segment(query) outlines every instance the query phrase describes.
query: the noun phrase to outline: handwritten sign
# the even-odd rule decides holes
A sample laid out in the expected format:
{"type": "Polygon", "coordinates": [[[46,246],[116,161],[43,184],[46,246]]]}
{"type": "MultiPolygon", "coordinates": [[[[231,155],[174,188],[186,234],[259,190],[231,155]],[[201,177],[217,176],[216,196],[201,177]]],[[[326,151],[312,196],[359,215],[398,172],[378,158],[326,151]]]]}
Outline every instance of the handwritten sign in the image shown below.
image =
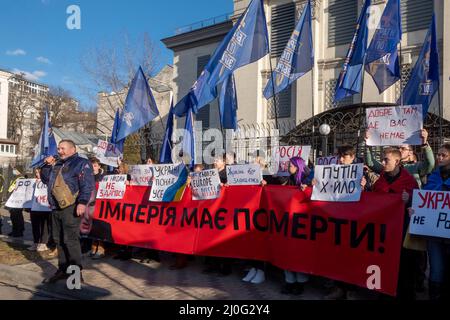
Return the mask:
{"type": "Polygon", "coordinates": [[[385,107],[377,108],[369,108],[366,112],[366,120],[369,136],[367,143],[370,146],[395,146],[407,144],[410,145],[419,145],[423,143],[420,135],[420,131],[423,127],[423,120],[422,105],[414,105],[412,106],[385,107]]]}
{"type": "Polygon", "coordinates": [[[350,165],[341,165],[315,166],[315,175],[316,185],[314,185],[311,199],[316,200],[332,202],[357,202],[360,200],[361,192],[361,182],[363,175],[363,164],[354,164],[350,165]]]}
{"type": "Polygon", "coordinates": [[[227,183],[230,185],[258,185],[262,182],[262,177],[261,166],[258,164],[245,164],[243,165],[230,165],[226,167],[227,179],[227,183]]]}
{"type": "Polygon", "coordinates": [[[200,172],[195,172],[191,174],[191,178],[192,200],[206,200],[219,198],[221,189],[220,184],[220,180],[219,175],[217,169],[213,169],[211,170],[204,170],[200,172]]]}
{"type": "Polygon", "coordinates": [[[131,177],[130,185],[140,186],[150,186],[152,185],[153,173],[152,166],[150,165],[134,165],[129,167],[129,173],[131,177]]]}
{"type": "Polygon", "coordinates": [[[272,156],[270,166],[270,172],[271,172],[278,176],[288,176],[290,175],[288,171],[289,163],[291,158],[296,157],[301,157],[308,164],[309,157],[311,150],[311,146],[279,146],[274,148],[272,152],[272,156]]]}
{"type": "Polygon", "coordinates": [[[326,165],[339,164],[339,156],[330,156],[328,157],[321,157],[317,158],[317,165],[326,165]]]}
{"type": "Polygon", "coordinates": [[[48,192],[47,185],[46,185],[41,181],[37,181],[35,185],[34,193],[32,202],[31,211],[40,212],[50,212],[51,210],[50,206],[48,202],[48,192]]]}
{"type": "Polygon", "coordinates": [[[122,199],[125,193],[126,189],[127,175],[107,175],[109,176],[104,176],[99,185],[99,189],[97,193],[97,199],[122,199]]]}
{"type": "Polygon", "coordinates": [[[118,158],[122,158],[122,153],[117,149],[115,145],[103,140],[99,140],[98,143],[95,153],[97,158],[101,161],[100,162],[106,165],[113,167],[118,167],[118,158]]]}
{"type": "Polygon", "coordinates": [[[420,235],[443,238],[450,238],[450,192],[440,191],[418,190],[414,190],[413,196],[412,207],[414,211],[414,215],[412,215],[410,223],[410,234],[420,235]]]}
{"type": "Polygon", "coordinates": [[[185,190],[188,174],[185,164],[181,163],[179,164],[153,165],[152,166],[154,178],[149,200],[153,202],[169,202],[180,201],[185,190]]]}
{"type": "Polygon", "coordinates": [[[6,202],[5,206],[11,208],[24,208],[31,209],[36,181],[36,179],[20,179],[16,181],[16,185],[15,189],[6,202]]]}

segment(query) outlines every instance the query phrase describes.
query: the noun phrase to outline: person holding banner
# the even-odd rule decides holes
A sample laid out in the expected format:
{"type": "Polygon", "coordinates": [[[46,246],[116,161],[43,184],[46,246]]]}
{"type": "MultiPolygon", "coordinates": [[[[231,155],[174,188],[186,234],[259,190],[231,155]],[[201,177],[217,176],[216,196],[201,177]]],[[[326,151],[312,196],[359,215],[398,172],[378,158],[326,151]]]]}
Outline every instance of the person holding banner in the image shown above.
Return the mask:
{"type": "MultiPolygon", "coordinates": [[[[418,189],[418,184],[416,180],[401,164],[402,154],[397,148],[388,148],[384,150],[382,163],[383,167],[383,171],[373,187],[373,192],[386,193],[390,193],[401,194],[403,201],[407,208],[411,206],[413,189],[418,189]]],[[[418,255],[418,251],[413,250],[402,247],[401,251],[397,298],[401,299],[415,300],[415,288],[416,274],[418,269],[416,265],[419,260],[418,255]]],[[[403,229],[403,239],[405,238],[409,224],[409,216],[405,209],[405,215],[403,229]]]]}
{"type": "MultiPolygon", "coordinates": [[[[222,276],[229,276],[232,272],[232,259],[212,257],[206,257],[205,263],[209,266],[201,272],[205,274],[218,273],[222,276]]],[[[227,154],[223,153],[223,154],[215,157],[214,162],[214,168],[218,171],[221,184],[222,188],[227,185],[227,177],[226,168],[227,158],[227,154]]],[[[231,161],[231,156],[229,160],[231,161]]]]}
{"type": "MultiPolygon", "coordinates": [[[[27,249],[30,251],[34,251],[41,252],[49,250],[47,243],[53,243],[53,238],[49,236],[52,232],[51,225],[51,216],[49,211],[36,211],[30,210],[30,217],[32,228],[33,238],[34,244],[27,249]]],[[[40,183],[40,169],[35,169],[36,184],[40,183]]]]}
{"type": "Polygon", "coordinates": [[[66,272],[69,266],[74,265],[82,269],[82,257],[80,239],[80,231],[81,217],[85,212],[95,186],[94,174],[91,163],[78,155],[75,143],[71,140],[61,140],[58,145],[58,159],[52,156],[45,159],[45,165],[42,169],[41,176],[42,182],[47,185],[48,193],[48,201],[52,209],[52,218],[53,236],[57,246],[58,252],[58,270],[54,275],[44,280],[45,283],[54,283],[60,280],[70,277],[66,272]]]}
{"type": "MultiPolygon", "coordinates": [[[[432,148],[431,147],[428,142],[428,132],[426,129],[422,129],[421,132],[422,143],[421,148],[424,154],[424,161],[415,161],[414,156],[414,151],[411,145],[403,145],[399,147],[401,154],[401,162],[403,166],[410,174],[414,176],[420,188],[422,185],[421,177],[424,177],[432,172],[435,164],[435,160],[432,148]]],[[[374,158],[371,147],[367,147],[365,154],[366,159],[365,160],[368,167],[376,173],[380,174],[383,169],[383,165],[374,158]]],[[[368,132],[366,132],[366,143],[369,138],[368,132]]]]}
{"type": "MultiPolygon", "coordinates": [[[[326,300],[334,300],[347,299],[350,291],[357,289],[355,287],[342,282],[334,281],[332,282],[334,285],[330,288],[330,292],[325,297],[326,300]]],[[[337,153],[338,163],[340,165],[351,165],[356,163],[359,161],[356,157],[356,150],[353,146],[349,145],[345,145],[338,147],[337,153]]],[[[367,172],[364,172],[364,175],[361,180],[361,186],[363,191],[369,191],[371,187],[368,182],[370,181],[367,176],[367,172]]],[[[313,181],[313,185],[315,185],[315,181],[313,181]]]]}
{"type": "MultiPolygon", "coordinates": [[[[295,186],[299,187],[303,192],[308,186],[308,177],[310,173],[310,170],[306,164],[305,160],[300,157],[294,157],[290,159],[288,170],[291,175],[281,185],[295,186]]],[[[285,283],[281,291],[282,294],[291,294],[298,295],[302,294],[304,290],[304,286],[309,280],[309,275],[299,272],[293,272],[288,270],[284,270],[285,279],[285,283]]]]}
{"type": "MultiPolygon", "coordinates": [[[[430,300],[440,300],[449,299],[450,295],[450,288],[449,284],[450,276],[449,266],[450,255],[450,242],[448,239],[438,238],[430,238],[427,245],[429,258],[430,271],[429,278],[429,296],[430,300]]],[[[438,166],[428,178],[428,182],[423,188],[424,190],[443,191],[450,191],[450,144],[445,144],[439,149],[437,158],[438,162],[438,166]]]]}
{"type": "MultiPolygon", "coordinates": [[[[88,238],[82,238],[82,246],[89,246],[90,250],[88,256],[95,260],[96,259],[100,259],[105,256],[105,252],[104,243],[101,241],[93,241],[88,238]]],[[[101,166],[100,160],[95,157],[90,159],[93,168],[94,178],[96,183],[100,183],[104,176],[104,172],[101,166]]]]}
{"type": "MultiPolygon", "coordinates": [[[[24,224],[23,209],[21,208],[9,208],[8,210],[10,214],[10,218],[12,225],[12,232],[9,233],[8,236],[13,237],[23,237],[23,233],[25,230],[24,224]]],[[[13,193],[16,188],[17,182],[21,179],[27,178],[27,175],[23,176],[16,168],[13,171],[15,178],[8,188],[9,196],[13,193]]]]}

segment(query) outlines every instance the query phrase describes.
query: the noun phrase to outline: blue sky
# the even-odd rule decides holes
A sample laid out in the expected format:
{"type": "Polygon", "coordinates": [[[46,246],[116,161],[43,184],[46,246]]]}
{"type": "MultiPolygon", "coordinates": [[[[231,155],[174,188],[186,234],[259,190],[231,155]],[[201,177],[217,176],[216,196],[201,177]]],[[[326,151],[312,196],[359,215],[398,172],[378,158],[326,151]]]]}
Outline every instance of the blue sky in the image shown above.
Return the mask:
{"type": "Polygon", "coordinates": [[[177,28],[206,19],[233,12],[233,0],[163,0],[83,0],[79,1],[61,0],[1,0],[0,20],[2,24],[0,31],[0,68],[15,71],[19,70],[27,73],[30,79],[52,86],[61,86],[70,91],[74,97],[78,99],[84,107],[93,107],[96,103],[88,99],[80,88],[79,82],[86,77],[80,65],[80,59],[85,51],[95,47],[99,43],[111,43],[119,35],[126,33],[133,37],[140,37],[146,32],[158,46],[160,54],[159,66],[172,63],[172,53],[158,40],[173,35],[177,28]],[[65,26],[69,15],[65,12],[70,5],[78,5],[81,10],[81,30],[70,30],[65,26]]]}

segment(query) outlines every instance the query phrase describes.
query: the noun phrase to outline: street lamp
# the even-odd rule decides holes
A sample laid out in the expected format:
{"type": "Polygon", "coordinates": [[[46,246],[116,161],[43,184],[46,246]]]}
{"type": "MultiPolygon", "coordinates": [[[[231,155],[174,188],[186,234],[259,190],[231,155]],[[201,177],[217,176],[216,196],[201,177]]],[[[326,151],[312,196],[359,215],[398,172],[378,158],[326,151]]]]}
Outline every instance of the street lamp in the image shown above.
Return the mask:
{"type": "Polygon", "coordinates": [[[325,157],[328,155],[328,135],[330,134],[331,130],[330,126],[329,125],[325,123],[326,124],[323,124],[319,127],[319,131],[322,137],[322,156],[325,157]]]}

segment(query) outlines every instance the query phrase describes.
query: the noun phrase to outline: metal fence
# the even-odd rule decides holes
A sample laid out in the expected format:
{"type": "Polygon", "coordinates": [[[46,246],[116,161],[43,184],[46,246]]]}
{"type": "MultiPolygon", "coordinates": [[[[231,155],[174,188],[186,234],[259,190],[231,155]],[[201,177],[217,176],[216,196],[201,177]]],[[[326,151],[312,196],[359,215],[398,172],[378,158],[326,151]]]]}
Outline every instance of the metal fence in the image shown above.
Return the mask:
{"type": "MultiPolygon", "coordinates": [[[[272,148],[279,145],[312,145],[312,155],[314,159],[319,156],[333,154],[339,146],[346,144],[358,146],[358,156],[363,157],[365,146],[364,136],[365,126],[365,109],[370,107],[385,106],[389,104],[371,103],[373,104],[352,105],[329,110],[298,124],[293,120],[280,119],[277,126],[274,120],[264,123],[247,124],[239,125],[236,131],[231,134],[223,134],[225,138],[223,143],[226,148],[236,154],[237,160],[247,162],[260,151],[264,151],[266,155],[270,156],[272,148]],[[320,136],[319,127],[323,124],[328,124],[332,130],[328,136],[320,136]]],[[[148,158],[158,159],[161,150],[164,134],[160,131],[145,130],[138,135],[127,138],[127,144],[139,148],[141,162],[148,158]]],[[[429,113],[424,122],[424,126],[429,132],[429,143],[436,153],[441,143],[440,134],[440,126],[442,122],[442,134],[445,141],[450,141],[450,122],[433,114],[429,113]]],[[[212,141],[202,141],[202,150],[209,146],[212,141]]],[[[181,143],[179,138],[175,143],[181,143]]],[[[382,149],[378,148],[378,155],[382,149]]]]}

